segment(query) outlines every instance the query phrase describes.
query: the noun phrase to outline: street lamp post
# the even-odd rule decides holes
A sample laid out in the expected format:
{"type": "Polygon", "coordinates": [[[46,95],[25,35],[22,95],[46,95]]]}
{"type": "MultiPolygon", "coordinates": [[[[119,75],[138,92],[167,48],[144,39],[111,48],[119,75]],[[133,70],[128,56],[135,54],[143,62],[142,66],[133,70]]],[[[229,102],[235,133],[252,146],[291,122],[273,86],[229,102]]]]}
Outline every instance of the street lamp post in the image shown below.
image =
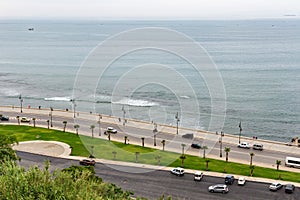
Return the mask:
{"type": "Polygon", "coordinates": [[[52,121],[52,115],[53,109],[54,108],[50,107],[50,114],[49,112],[50,120],[50,126],[53,127],[53,122],[52,124],[53,119],[52,121]]]}
{"type": "Polygon", "coordinates": [[[76,107],[75,99],[71,99],[73,106],[73,118],[76,118],[76,114],[75,116],[76,113],[76,109],[75,111],[76,107]]]}
{"type": "Polygon", "coordinates": [[[122,108],[123,114],[123,121],[124,119],[123,123],[123,127],[125,125],[126,121],[125,114],[126,116],[126,112],[123,104],[122,108]]]}
{"type": "Polygon", "coordinates": [[[101,123],[102,115],[99,114],[99,118],[98,122],[99,128],[99,136],[101,136],[101,123]]]}
{"type": "Polygon", "coordinates": [[[157,125],[158,124],[154,123],[154,127],[153,131],[154,137],[154,146],[156,146],[156,135],[158,131],[157,129],[157,125]]]}
{"type": "Polygon", "coordinates": [[[221,131],[221,135],[219,139],[220,147],[220,157],[222,157],[222,138],[224,135],[223,131],[222,133],[221,131]]]}
{"type": "Polygon", "coordinates": [[[241,121],[240,120],[239,127],[239,143],[240,145],[240,141],[242,129],[241,121]]]}
{"type": "Polygon", "coordinates": [[[23,110],[22,111],[23,104],[23,99],[20,93],[19,97],[20,103],[20,111],[22,114],[23,110]]]}
{"type": "Polygon", "coordinates": [[[176,130],[177,136],[179,134],[178,127],[180,119],[179,118],[179,113],[177,112],[175,116],[177,127],[176,126],[176,130]]]}

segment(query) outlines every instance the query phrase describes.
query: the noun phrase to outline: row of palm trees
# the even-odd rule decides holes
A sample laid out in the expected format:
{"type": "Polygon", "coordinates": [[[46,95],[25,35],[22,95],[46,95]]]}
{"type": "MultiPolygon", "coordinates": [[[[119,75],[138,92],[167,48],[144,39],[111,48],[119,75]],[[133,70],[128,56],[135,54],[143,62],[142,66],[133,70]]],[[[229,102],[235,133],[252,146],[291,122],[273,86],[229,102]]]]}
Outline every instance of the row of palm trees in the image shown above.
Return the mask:
{"type": "MultiPolygon", "coordinates": [[[[249,165],[250,171],[250,176],[253,176],[254,169],[255,167],[253,164],[253,157],[256,155],[252,152],[248,155],[250,155],[250,161],[249,165]]],[[[185,144],[181,144],[182,149],[182,153],[180,157],[182,168],[184,165],[184,161],[186,158],[185,154],[184,153],[185,144]]],[[[227,163],[229,159],[229,152],[232,150],[228,147],[225,147],[224,149],[226,161],[227,163]]],[[[205,160],[206,156],[206,149],[208,149],[207,145],[202,147],[203,153],[203,157],[205,160]]],[[[76,124],[75,123],[74,128],[75,130],[77,135],[79,135],[79,131],[80,125],[76,124]]],[[[91,132],[92,136],[93,139],[94,137],[94,133],[95,125],[90,125],[91,132]]],[[[276,167],[278,171],[281,164],[281,162],[280,160],[276,160],[276,167]]],[[[166,140],[163,140],[161,141],[162,147],[163,152],[165,149],[166,140]]],[[[63,121],[63,132],[65,132],[66,131],[67,121],[63,121]]],[[[128,144],[129,138],[128,140],[128,136],[124,136],[124,144],[128,144]]],[[[141,137],[142,145],[143,148],[145,145],[145,138],[143,137],[141,137]]],[[[36,118],[32,118],[34,128],[35,126],[36,128],[36,118]]],[[[208,170],[208,163],[210,162],[209,159],[206,159],[206,170],[208,170]]],[[[16,118],[18,122],[19,126],[20,124],[20,116],[17,116],[16,118]]],[[[108,136],[109,142],[111,138],[110,136],[110,132],[108,132],[108,136]]],[[[48,128],[49,129],[50,122],[51,121],[47,120],[48,128]]],[[[138,159],[138,155],[140,154],[136,154],[136,162],[138,159]]],[[[114,154],[114,160],[116,156],[116,151],[114,154]]],[[[160,158],[159,156],[159,164],[160,162],[161,156],[160,158]]]]}

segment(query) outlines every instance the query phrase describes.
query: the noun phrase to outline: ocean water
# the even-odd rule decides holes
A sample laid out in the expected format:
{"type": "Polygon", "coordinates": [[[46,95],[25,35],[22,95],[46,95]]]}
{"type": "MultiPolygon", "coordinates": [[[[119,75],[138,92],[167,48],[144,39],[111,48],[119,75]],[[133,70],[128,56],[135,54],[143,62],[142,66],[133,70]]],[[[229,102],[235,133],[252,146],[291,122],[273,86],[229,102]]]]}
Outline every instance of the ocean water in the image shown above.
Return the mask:
{"type": "MultiPolygon", "coordinates": [[[[88,56],[99,43],[120,32],[136,28],[157,27],[172,29],[185,34],[200,44],[207,52],[216,65],[224,83],[226,98],[218,101],[226,101],[226,112],[224,126],[209,130],[214,131],[221,131],[232,134],[239,134],[239,129],[238,125],[241,120],[243,129],[242,135],[255,136],[260,138],[288,142],[291,138],[300,135],[300,20],[283,19],[277,20],[217,21],[0,21],[0,105],[20,105],[18,97],[22,93],[25,106],[50,108],[71,109],[73,105],[70,99],[76,98],[77,110],[123,116],[122,107],[126,112],[126,117],[168,124],[176,124],[175,115],[179,112],[181,126],[207,130],[211,119],[212,105],[209,91],[205,81],[190,65],[179,58],[166,52],[150,49],[145,49],[128,54],[112,63],[109,69],[102,76],[103,78],[90,87],[90,90],[81,91],[84,95],[74,97],[74,87],[80,67],[88,56]],[[154,70],[130,76],[130,70],[139,65],[157,63],[174,69],[179,73],[190,83],[192,90],[187,91],[181,82],[169,78],[171,69],[165,71],[154,70]],[[154,77],[161,77],[161,80],[168,82],[176,89],[169,88],[163,84],[151,83],[137,87],[134,91],[126,90],[126,85],[133,85],[140,79],[150,80],[154,77]],[[123,93],[113,93],[117,86],[122,88],[123,93]],[[125,83],[118,82],[125,76],[127,78],[125,83]],[[183,102],[187,106],[183,108],[179,102],[183,102]],[[34,31],[28,31],[30,27],[34,27],[34,31]]],[[[85,76],[83,81],[89,82],[90,77],[85,76]]],[[[221,121],[223,116],[219,116],[221,121]]]]}

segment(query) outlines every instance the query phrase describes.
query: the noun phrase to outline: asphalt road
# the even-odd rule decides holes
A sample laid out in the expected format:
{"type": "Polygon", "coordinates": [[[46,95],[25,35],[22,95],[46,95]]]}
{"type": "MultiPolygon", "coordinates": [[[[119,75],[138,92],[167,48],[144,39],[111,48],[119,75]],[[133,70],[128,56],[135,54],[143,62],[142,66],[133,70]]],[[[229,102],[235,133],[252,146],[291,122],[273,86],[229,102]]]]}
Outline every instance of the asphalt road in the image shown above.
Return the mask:
{"type": "MultiPolygon", "coordinates": [[[[300,154],[285,153],[278,151],[274,151],[266,150],[260,151],[249,149],[243,149],[239,148],[235,145],[223,142],[222,149],[226,146],[231,148],[229,155],[229,160],[237,160],[248,164],[250,159],[249,152],[254,152],[255,156],[253,157],[253,161],[254,165],[261,165],[276,168],[276,160],[280,160],[284,163],[286,156],[290,156],[299,157],[300,154]]],[[[124,136],[127,135],[131,143],[141,144],[141,137],[145,137],[145,145],[148,147],[153,147],[153,132],[150,130],[126,126],[121,126],[122,130],[117,126],[112,124],[101,123],[102,130],[104,129],[109,126],[113,126],[117,129],[119,133],[111,136],[112,140],[116,139],[122,141],[124,140],[124,136]],[[123,131],[127,133],[123,133],[123,131]]],[[[161,142],[163,139],[167,141],[165,150],[181,153],[181,143],[190,144],[192,142],[202,144],[203,140],[200,139],[190,140],[179,137],[177,137],[172,134],[160,132],[157,135],[157,146],[160,147],[162,146],[161,142]]],[[[63,121],[68,121],[67,128],[72,129],[73,131],[74,122],[74,118],[69,118],[53,115],[53,126],[63,128],[63,121]]],[[[98,128],[96,120],[87,120],[83,119],[80,124],[80,132],[84,131],[88,133],[90,132],[90,124],[96,124],[95,135],[98,134],[98,128]]],[[[49,116],[44,114],[37,114],[23,113],[19,116],[25,116],[29,118],[33,118],[42,119],[36,122],[38,124],[47,125],[46,120],[49,119],[49,116]]],[[[209,153],[209,155],[214,157],[219,158],[220,152],[220,146],[218,142],[212,149],[209,153]]],[[[195,155],[202,156],[203,150],[189,148],[189,144],[185,150],[187,150],[186,154],[191,154],[195,155]]],[[[3,114],[13,118],[15,117],[16,113],[12,112],[7,112],[3,114]]],[[[225,153],[223,150],[221,159],[225,159],[225,153]]],[[[17,121],[15,119],[11,119],[12,123],[17,121]]],[[[102,131],[102,138],[103,136],[103,130],[102,131]]]]}
{"type": "MultiPolygon", "coordinates": [[[[224,183],[224,179],[216,177],[204,176],[201,182],[194,182],[192,174],[186,174],[182,177],[178,177],[174,175],[169,173],[171,172],[159,170],[146,173],[128,173],[127,170],[138,172],[143,170],[139,168],[122,166],[110,166],[100,163],[96,163],[95,168],[96,174],[102,178],[105,182],[114,183],[123,189],[134,192],[135,196],[145,197],[151,199],[156,199],[163,195],[167,196],[170,195],[175,199],[192,199],[205,200],[209,199],[214,200],[224,199],[241,200],[258,200],[262,199],[267,200],[300,200],[300,188],[296,188],[294,194],[286,194],[283,189],[276,192],[271,192],[268,188],[269,184],[253,182],[248,181],[245,186],[237,186],[237,180],[234,184],[229,186],[229,193],[225,194],[213,193],[208,192],[207,188],[211,185],[219,183],[224,183]],[[118,167],[120,170],[114,170],[118,167]]],[[[43,166],[43,162],[47,159],[51,161],[51,170],[58,168],[60,169],[68,167],[72,165],[78,165],[79,161],[44,156],[22,152],[16,152],[22,159],[19,165],[26,167],[34,165],[43,166]]]]}

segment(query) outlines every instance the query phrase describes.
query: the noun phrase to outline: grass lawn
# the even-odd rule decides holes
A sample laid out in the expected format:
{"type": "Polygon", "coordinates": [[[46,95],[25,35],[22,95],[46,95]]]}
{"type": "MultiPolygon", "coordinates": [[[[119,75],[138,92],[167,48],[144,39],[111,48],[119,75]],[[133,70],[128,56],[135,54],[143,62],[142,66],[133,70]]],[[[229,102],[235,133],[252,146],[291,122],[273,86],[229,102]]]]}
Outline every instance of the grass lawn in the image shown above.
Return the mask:
{"type": "MultiPolygon", "coordinates": [[[[181,166],[180,154],[171,152],[153,149],[136,145],[130,145],[122,143],[93,138],[85,136],[77,136],[76,134],[55,130],[40,128],[35,128],[27,126],[4,125],[0,125],[0,134],[15,135],[19,142],[24,141],[37,140],[54,141],[58,141],[66,143],[73,147],[71,155],[87,157],[90,155],[89,150],[93,149],[94,156],[98,158],[109,159],[114,159],[122,161],[135,162],[156,165],[160,162],[160,165],[167,166],[172,166],[176,167],[181,166]]],[[[250,172],[249,165],[235,163],[222,161],[220,160],[209,159],[208,168],[209,171],[214,171],[224,173],[246,175],[244,176],[249,176],[250,172]]],[[[254,176],[274,179],[278,179],[280,173],[282,180],[297,182],[300,182],[300,173],[296,173],[266,168],[255,166],[254,172],[254,176]]],[[[195,156],[186,155],[186,159],[184,161],[184,168],[206,171],[206,164],[205,159],[195,156]]],[[[230,158],[230,152],[229,154],[229,160],[230,158]]]]}

